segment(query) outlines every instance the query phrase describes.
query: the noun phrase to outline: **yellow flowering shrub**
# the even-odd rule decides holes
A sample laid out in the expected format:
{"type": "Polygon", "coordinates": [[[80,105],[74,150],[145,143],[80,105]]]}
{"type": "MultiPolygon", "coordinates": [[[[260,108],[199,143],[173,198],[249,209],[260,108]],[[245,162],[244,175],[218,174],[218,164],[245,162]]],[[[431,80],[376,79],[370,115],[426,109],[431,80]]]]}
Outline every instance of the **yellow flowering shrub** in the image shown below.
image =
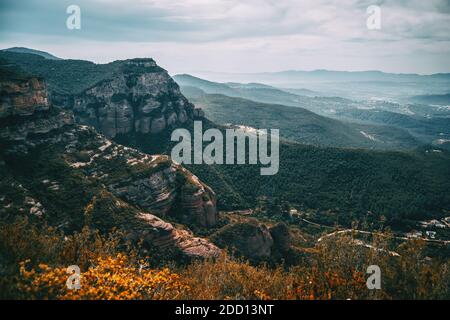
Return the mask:
{"type": "Polygon", "coordinates": [[[95,264],[80,275],[80,289],[67,289],[66,282],[69,276],[65,267],[52,268],[42,263],[35,269],[27,270],[25,262],[21,263],[20,270],[21,280],[18,285],[19,289],[27,294],[28,298],[35,299],[89,300],[90,299],[113,300],[148,299],[176,299],[188,291],[189,287],[180,281],[179,275],[170,272],[167,268],[160,270],[149,269],[147,264],[141,261],[138,266],[130,264],[126,255],[120,254],[114,257],[98,258],[95,264]]]}

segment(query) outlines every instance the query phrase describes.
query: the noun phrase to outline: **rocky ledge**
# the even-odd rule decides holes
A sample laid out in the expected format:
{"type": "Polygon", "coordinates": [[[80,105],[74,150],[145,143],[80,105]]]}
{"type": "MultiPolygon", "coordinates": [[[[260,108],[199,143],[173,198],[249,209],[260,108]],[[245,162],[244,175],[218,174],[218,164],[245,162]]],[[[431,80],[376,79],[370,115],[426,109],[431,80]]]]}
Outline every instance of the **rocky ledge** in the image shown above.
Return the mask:
{"type": "Polygon", "coordinates": [[[6,70],[4,75],[2,75],[0,85],[0,118],[4,118],[10,116],[27,116],[32,115],[37,111],[48,110],[49,106],[47,94],[47,88],[44,81],[39,78],[32,78],[17,76],[13,76],[10,71],[6,70]],[[8,79],[7,77],[8,73],[12,76],[8,79]]]}
{"type": "Polygon", "coordinates": [[[255,219],[250,219],[247,221],[229,224],[215,232],[212,237],[213,241],[222,248],[227,247],[236,250],[236,253],[253,260],[262,260],[282,254],[288,253],[291,248],[291,241],[289,229],[284,223],[279,223],[269,228],[264,224],[259,222],[255,219]]]}
{"type": "Polygon", "coordinates": [[[180,165],[173,162],[167,155],[147,155],[137,150],[114,143],[87,126],[82,126],[67,132],[71,139],[66,145],[65,160],[70,167],[83,171],[87,176],[97,179],[114,195],[138,207],[162,217],[168,216],[181,222],[191,222],[202,227],[211,227],[217,224],[218,218],[216,207],[216,196],[212,189],[203,183],[195,176],[180,165]],[[90,136],[90,143],[76,139],[81,129],[85,136],[90,136]]]}
{"type": "Polygon", "coordinates": [[[5,70],[0,81],[0,139],[5,142],[9,142],[12,151],[22,149],[27,146],[34,146],[35,140],[30,138],[39,136],[48,142],[48,138],[57,140],[61,137],[54,135],[45,139],[44,137],[51,132],[73,124],[74,120],[73,116],[70,112],[66,112],[50,107],[47,95],[47,87],[45,83],[42,79],[34,77],[17,76],[13,74],[7,79],[6,74],[11,74],[11,71],[5,70]]]}

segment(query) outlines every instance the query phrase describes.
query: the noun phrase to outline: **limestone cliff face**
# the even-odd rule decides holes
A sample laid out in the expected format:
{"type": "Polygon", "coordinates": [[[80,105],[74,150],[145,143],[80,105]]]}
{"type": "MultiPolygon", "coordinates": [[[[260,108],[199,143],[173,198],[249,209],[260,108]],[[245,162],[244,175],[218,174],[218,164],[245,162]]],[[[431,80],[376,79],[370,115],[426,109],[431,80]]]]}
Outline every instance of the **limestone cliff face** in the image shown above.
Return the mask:
{"type": "Polygon", "coordinates": [[[50,108],[47,95],[47,88],[45,83],[42,79],[31,77],[12,77],[8,79],[4,78],[0,79],[0,139],[12,142],[12,141],[21,142],[23,145],[17,144],[11,146],[17,148],[21,146],[22,150],[25,145],[33,145],[33,142],[27,137],[39,135],[42,136],[50,132],[64,127],[74,123],[73,115],[68,112],[60,112],[50,108]]]}
{"type": "Polygon", "coordinates": [[[4,79],[0,82],[0,118],[17,115],[22,116],[32,115],[35,111],[48,110],[49,106],[46,86],[42,79],[34,78],[17,78],[12,80],[4,79]]]}
{"type": "Polygon", "coordinates": [[[201,115],[200,111],[194,110],[194,106],[182,95],[177,85],[164,69],[157,66],[153,59],[133,59],[115,63],[119,65],[114,73],[107,79],[103,80],[80,94],[75,95],[71,107],[74,112],[77,122],[93,126],[102,133],[109,138],[113,138],[120,134],[136,133],[149,134],[156,134],[168,128],[172,128],[184,123],[195,116],[201,115]]]}
{"type": "Polygon", "coordinates": [[[218,221],[218,216],[216,206],[216,195],[210,187],[203,183],[195,176],[185,169],[179,166],[184,175],[187,177],[185,184],[189,186],[188,188],[182,187],[180,195],[181,201],[181,206],[183,210],[185,220],[189,220],[190,216],[199,226],[208,227],[215,226],[218,221]],[[199,186],[196,189],[195,186],[199,186]]]}
{"type": "MultiPolygon", "coordinates": [[[[14,198],[0,194],[0,215],[13,209],[18,212],[28,213],[40,219],[53,219],[60,209],[54,207],[67,197],[66,189],[73,185],[73,181],[56,181],[57,174],[50,169],[51,163],[44,162],[39,172],[33,172],[36,176],[51,175],[41,181],[42,186],[37,189],[35,183],[28,185],[18,181],[10,169],[12,159],[19,159],[25,163],[34,161],[29,152],[45,149],[50,162],[59,160],[57,168],[63,168],[77,180],[80,188],[86,187],[85,195],[79,200],[83,202],[87,194],[92,194],[93,209],[97,203],[98,209],[93,223],[95,227],[106,230],[112,227],[121,228],[129,232],[130,238],[143,239],[147,245],[162,249],[173,248],[190,257],[206,257],[217,256],[220,251],[216,246],[204,239],[196,237],[189,231],[180,229],[162,219],[171,215],[175,221],[180,214],[197,224],[206,227],[213,226],[217,221],[214,192],[184,168],[174,163],[166,156],[145,154],[134,149],[114,143],[91,127],[75,124],[72,113],[52,106],[48,101],[45,83],[36,78],[14,79],[0,78],[1,97],[0,122],[0,158],[2,175],[10,177],[0,182],[2,191],[13,187],[19,196],[14,198]],[[51,194],[51,202],[46,198],[47,192],[51,194]]],[[[161,114],[167,126],[165,111],[176,113],[178,121],[189,108],[183,110],[180,103],[168,100],[161,102],[161,114]]],[[[136,77],[136,83],[128,93],[133,97],[155,79],[150,74],[136,77]]],[[[98,99],[103,96],[105,104],[112,96],[106,85],[92,89],[98,99]]],[[[169,92],[170,85],[154,88],[154,93],[169,92]]],[[[78,216],[67,219],[84,219],[85,212],[81,209],[78,216]]],[[[124,126],[115,126],[111,134],[124,126]]],[[[68,221],[57,221],[62,226],[68,221]]],[[[116,104],[104,108],[117,108],[116,104]]],[[[142,108],[149,105],[147,99],[142,108]]],[[[115,83],[123,78],[108,83],[115,83]]],[[[122,107],[128,102],[123,101],[122,107]]],[[[139,115],[142,110],[138,108],[139,115]]]]}

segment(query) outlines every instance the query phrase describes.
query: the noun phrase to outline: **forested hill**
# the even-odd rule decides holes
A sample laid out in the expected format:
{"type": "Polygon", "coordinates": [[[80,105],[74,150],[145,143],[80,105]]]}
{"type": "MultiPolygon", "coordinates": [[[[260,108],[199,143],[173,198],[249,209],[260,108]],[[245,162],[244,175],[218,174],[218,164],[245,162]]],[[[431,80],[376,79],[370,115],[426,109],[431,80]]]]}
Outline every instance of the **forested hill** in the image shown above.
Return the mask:
{"type": "MultiPolygon", "coordinates": [[[[365,219],[377,224],[386,218],[386,224],[400,228],[407,228],[415,225],[417,220],[448,215],[450,208],[450,151],[424,148],[409,152],[379,151],[312,146],[282,141],[280,145],[280,168],[278,174],[271,176],[261,176],[259,165],[187,165],[185,166],[217,192],[219,209],[226,210],[252,208],[258,205],[260,199],[265,198],[270,202],[280,204],[284,203],[306,210],[316,211],[318,220],[331,225],[335,223],[350,225],[352,221],[365,219]]],[[[148,153],[169,153],[173,144],[168,133],[150,138],[141,136],[119,138],[119,142],[137,147],[148,153]]],[[[221,127],[204,119],[204,131],[209,127],[221,127]]]]}
{"type": "Polygon", "coordinates": [[[0,51],[0,59],[19,67],[27,73],[45,78],[50,90],[59,94],[77,94],[103,80],[110,78],[120,65],[116,63],[102,64],[96,64],[92,62],[83,60],[57,60],[47,59],[39,55],[35,54],[4,51],[0,51]]]}

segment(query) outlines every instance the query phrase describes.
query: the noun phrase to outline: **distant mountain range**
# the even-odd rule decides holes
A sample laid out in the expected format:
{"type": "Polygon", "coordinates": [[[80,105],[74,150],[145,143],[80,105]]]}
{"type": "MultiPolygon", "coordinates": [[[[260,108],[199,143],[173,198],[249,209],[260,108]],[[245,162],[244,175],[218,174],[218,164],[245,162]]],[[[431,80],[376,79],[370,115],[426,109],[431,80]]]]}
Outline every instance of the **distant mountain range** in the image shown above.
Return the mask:
{"type": "MultiPolygon", "coordinates": [[[[271,72],[243,73],[209,72],[199,72],[199,74],[207,74],[211,76],[207,78],[215,79],[219,78],[228,79],[222,82],[229,82],[230,86],[233,86],[233,81],[248,82],[248,87],[257,87],[265,86],[260,83],[279,81],[285,82],[286,80],[299,82],[306,81],[332,81],[357,82],[361,81],[376,82],[385,82],[398,81],[405,82],[428,81],[450,81],[450,73],[438,73],[426,75],[422,75],[413,73],[389,73],[375,70],[365,71],[345,71],[323,70],[304,71],[302,70],[285,70],[287,71],[271,72]],[[246,81],[243,79],[251,79],[246,81]]],[[[47,59],[58,60],[63,59],[47,52],[24,47],[11,47],[0,51],[6,51],[20,53],[26,53],[38,55],[47,59]]]]}
{"type": "Polygon", "coordinates": [[[201,75],[207,75],[212,79],[219,81],[233,81],[227,79],[235,79],[234,81],[246,82],[252,82],[255,78],[259,82],[267,83],[280,82],[303,82],[308,81],[317,82],[328,81],[332,82],[336,81],[353,82],[359,81],[372,82],[401,82],[434,81],[450,81],[450,73],[439,73],[427,75],[399,73],[388,73],[380,71],[343,71],[321,70],[308,71],[294,70],[287,70],[289,71],[273,72],[247,73],[233,73],[211,72],[200,72],[201,75]]]}
{"type": "Polygon", "coordinates": [[[408,74],[399,74],[387,73],[379,71],[363,71],[355,72],[320,70],[315,71],[290,71],[276,72],[242,73],[199,72],[194,74],[196,76],[223,83],[232,82],[249,83],[254,82],[262,83],[284,89],[289,92],[302,95],[311,96],[336,96],[358,100],[363,99],[382,99],[390,101],[398,101],[405,98],[417,95],[434,94],[443,94],[447,93],[450,86],[450,73],[439,73],[430,75],[408,74]],[[304,90],[306,89],[315,92],[312,94],[304,90]],[[302,90],[296,92],[291,90],[302,90]]]}
{"type": "Polygon", "coordinates": [[[310,99],[310,97],[303,96],[285,91],[272,86],[256,83],[241,84],[239,83],[219,83],[206,80],[190,75],[185,74],[181,75],[176,75],[172,78],[182,87],[193,87],[198,88],[208,94],[221,94],[232,97],[236,97],[254,100],[259,102],[281,104],[291,106],[297,106],[300,104],[307,104],[310,99]]]}
{"type": "Polygon", "coordinates": [[[235,83],[217,83],[189,75],[177,75],[173,77],[181,87],[183,93],[192,101],[203,108],[210,119],[219,123],[230,123],[234,121],[250,126],[263,127],[268,125],[282,128],[283,137],[304,143],[310,143],[329,146],[374,148],[379,149],[411,148],[421,143],[431,143],[440,139],[447,139],[446,132],[450,132],[450,112],[437,108],[420,105],[404,106],[400,104],[377,101],[355,101],[338,97],[311,97],[295,94],[285,89],[279,89],[275,87],[256,83],[243,84],[235,83]]]}
{"type": "Polygon", "coordinates": [[[191,86],[200,88],[207,93],[213,93],[226,94],[231,96],[242,97],[250,96],[253,98],[257,97],[258,91],[265,92],[272,91],[273,95],[277,95],[279,99],[283,99],[288,102],[291,100],[295,101],[298,100],[298,95],[313,97],[322,95],[321,93],[306,89],[289,89],[289,88],[281,90],[276,87],[261,83],[254,82],[246,83],[231,82],[221,83],[210,81],[187,74],[179,74],[172,77],[182,86],[191,86]]]}
{"type": "Polygon", "coordinates": [[[335,71],[325,70],[305,71],[301,71],[291,70],[293,71],[288,71],[269,73],[261,73],[258,75],[277,77],[277,76],[313,80],[321,80],[326,79],[330,81],[412,81],[433,79],[436,80],[450,80],[450,73],[440,73],[428,75],[422,75],[411,73],[412,74],[392,73],[387,73],[380,71],[335,71]]]}

